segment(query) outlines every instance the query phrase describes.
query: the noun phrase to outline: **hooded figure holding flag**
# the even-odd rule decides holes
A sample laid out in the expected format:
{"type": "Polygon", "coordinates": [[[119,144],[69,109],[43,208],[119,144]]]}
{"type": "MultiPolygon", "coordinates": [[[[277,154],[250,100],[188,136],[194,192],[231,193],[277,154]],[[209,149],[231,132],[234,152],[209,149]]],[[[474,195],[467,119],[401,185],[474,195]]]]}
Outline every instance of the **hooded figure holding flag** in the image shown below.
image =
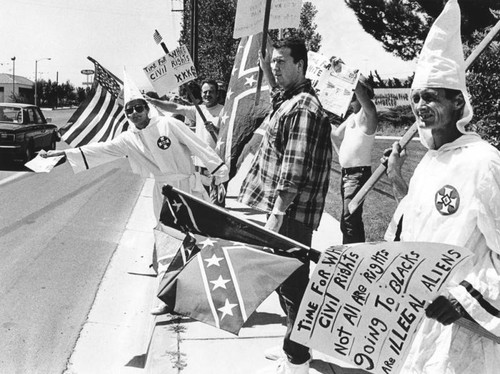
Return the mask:
{"type": "MultiPolygon", "coordinates": [[[[399,236],[402,241],[427,241],[467,247],[474,255],[471,261],[463,264],[456,276],[449,280],[446,293],[434,300],[426,309],[426,317],[416,335],[401,373],[452,374],[466,373],[487,374],[499,373],[500,368],[500,345],[485,337],[489,333],[500,336],[500,153],[476,134],[464,130],[473,114],[466,89],[464,59],[460,34],[460,11],[457,0],[449,0],[429,32],[418,61],[411,92],[411,106],[417,121],[421,141],[429,150],[418,165],[408,186],[401,176],[401,167],[406,155],[394,143],[388,162],[387,173],[399,197],[403,197],[386,234],[387,241],[399,236]],[[463,324],[473,325],[474,332],[461,326],[463,324]]],[[[439,267],[446,266],[446,261],[454,261],[450,258],[437,265],[434,277],[439,277],[439,267]]],[[[430,282],[424,286],[432,287],[432,276],[430,282]]]]}
{"type": "Polygon", "coordinates": [[[195,172],[192,156],[197,156],[206,164],[209,171],[215,177],[218,184],[228,180],[228,168],[216,153],[181,122],[171,117],[151,115],[149,105],[133,82],[129,80],[124,71],[124,110],[128,120],[134,125],[110,141],[87,144],[83,146],[62,151],[51,151],[45,154],[45,158],[62,155],[66,156],[75,173],[95,167],[127,156],[133,172],[147,178],[152,175],[155,180],[155,187],[153,197],[153,207],[156,220],[158,221],[163,201],[162,188],[166,183],[205,200],[209,201],[208,195],[203,187],[199,173],[195,172]]]}
{"type": "MultiPolygon", "coordinates": [[[[215,183],[219,184],[228,180],[228,168],[212,148],[199,138],[183,123],[171,117],[152,115],[147,102],[136,86],[129,80],[124,71],[124,110],[128,120],[134,125],[111,140],[104,142],[91,143],[80,147],[67,149],[63,151],[49,151],[41,157],[53,157],[63,155],[67,158],[75,173],[80,172],[127,156],[132,172],[146,178],[152,176],[156,182],[153,193],[153,208],[156,221],[158,221],[163,203],[162,187],[167,184],[174,186],[197,197],[211,201],[202,183],[200,174],[196,172],[192,156],[196,156],[204,162],[210,172],[215,178],[215,183]]],[[[163,305],[152,310],[152,314],[165,314],[165,308],[163,305]]],[[[158,254],[158,263],[163,255],[158,254]]]]}

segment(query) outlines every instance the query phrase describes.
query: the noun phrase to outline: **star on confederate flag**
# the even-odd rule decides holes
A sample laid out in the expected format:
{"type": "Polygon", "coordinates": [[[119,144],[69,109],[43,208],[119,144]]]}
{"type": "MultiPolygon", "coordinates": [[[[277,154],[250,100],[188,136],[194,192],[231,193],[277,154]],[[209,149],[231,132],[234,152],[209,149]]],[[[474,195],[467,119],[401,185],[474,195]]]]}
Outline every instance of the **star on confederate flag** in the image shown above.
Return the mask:
{"type": "Polygon", "coordinates": [[[286,258],[272,253],[266,248],[218,239],[188,234],[161,282],[158,297],[165,302],[171,311],[200,321],[232,333],[237,334],[245,322],[261,303],[303,263],[293,258],[286,258]]]}
{"type": "MultiPolygon", "coordinates": [[[[244,147],[248,143],[270,109],[269,87],[266,82],[262,85],[259,105],[255,106],[255,98],[258,75],[258,53],[261,47],[262,33],[244,37],[240,41],[235,59],[226,97],[226,101],[221,116],[221,130],[217,147],[220,156],[230,168],[230,179],[236,174],[238,162],[244,147]]],[[[267,47],[267,53],[272,53],[271,43],[268,38],[267,47]]]]}

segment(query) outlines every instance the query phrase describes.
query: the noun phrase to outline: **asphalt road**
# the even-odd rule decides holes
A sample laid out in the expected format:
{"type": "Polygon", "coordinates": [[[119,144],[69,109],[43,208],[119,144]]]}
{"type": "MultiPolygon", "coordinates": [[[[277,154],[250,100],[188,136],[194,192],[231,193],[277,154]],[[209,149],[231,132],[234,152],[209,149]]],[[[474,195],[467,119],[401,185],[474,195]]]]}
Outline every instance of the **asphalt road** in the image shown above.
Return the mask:
{"type": "Polygon", "coordinates": [[[144,181],[130,172],[127,161],[123,160],[75,175],[67,163],[57,167],[50,174],[38,174],[14,170],[15,166],[9,165],[0,171],[0,373],[40,374],[47,373],[63,373],[82,326],[86,319],[107,266],[124,230],[128,218],[142,188],[144,181]]]}

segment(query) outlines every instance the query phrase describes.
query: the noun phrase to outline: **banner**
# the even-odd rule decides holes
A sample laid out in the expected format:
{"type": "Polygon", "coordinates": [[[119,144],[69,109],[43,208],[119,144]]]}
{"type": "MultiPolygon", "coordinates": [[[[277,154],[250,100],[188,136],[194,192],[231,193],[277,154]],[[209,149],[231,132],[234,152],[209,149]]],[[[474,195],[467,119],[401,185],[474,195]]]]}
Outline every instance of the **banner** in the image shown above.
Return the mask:
{"type": "MultiPolygon", "coordinates": [[[[237,4],[234,29],[233,38],[237,39],[246,36],[254,35],[262,32],[263,28],[266,0],[239,0],[237,4]]],[[[298,28],[300,21],[300,15],[302,4],[302,0],[273,0],[271,4],[269,23],[269,29],[294,28],[298,28]]]]}
{"type": "Polygon", "coordinates": [[[167,94],[181,85],[197,78],[196,70],[186,45],[182,45],[161,58],[154,61],[144,68],[143,69],[150,82],[160,97],[167,94]]]}
{"type": "Polygon", "coordinates": [[[373,100],[376,106],[376,109],[378,112],[388,110],[397,106],[410,106],[410,88],[378,88],[374,89],[374,95],[375,95],[373,100]]]}
{"type": "Polygon", "coordinates": [[[291,338],[297,342],[341,360],[350,362],[362,369],[376,374],[399,373],[420,323],[424,317],[427,303],[439,295],[459,265],[472,255],[467,249],[444,244],[421,242],[382,242],[332,247],[325,251],[316,266],[302,301],[291,338]]]}

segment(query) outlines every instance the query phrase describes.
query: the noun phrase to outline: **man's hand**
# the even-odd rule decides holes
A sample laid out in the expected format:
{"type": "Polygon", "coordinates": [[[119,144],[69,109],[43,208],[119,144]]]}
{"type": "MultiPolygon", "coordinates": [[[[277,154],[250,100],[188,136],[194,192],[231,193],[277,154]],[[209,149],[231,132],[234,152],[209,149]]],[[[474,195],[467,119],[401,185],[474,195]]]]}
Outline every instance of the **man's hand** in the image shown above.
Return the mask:
{"type": "Polygon", "coordinates": [[[274,232],[278,232],[282,224],[284,219],[284,215],[280,215],[274,214],[271,213],[265,225],[265,228],[269,230],[274,232]]]}
{"type": "Polygon", "coordinates": [[[65,156],[65,152],[61,150],[58,151],[54,150],[50,150],[46,152],[39,152],[39,154],[42,158],[55,157],[61,156],[65,156]]]}
{"type": "Polygon", "coordinates": [[[215,133],[217,136],[219,129],[210,121],[206,121],[205,124],[206,129],[211,133],[215,133]]]}
{"type": "Polygon", "coordinates": [[[461,311],[453,305],[452,301],[447,298],[443,296],[438,296],[426,309],[426,316],[429,318],[434,319],[446,326],[458,320],[462,315],[461,311]]]}

